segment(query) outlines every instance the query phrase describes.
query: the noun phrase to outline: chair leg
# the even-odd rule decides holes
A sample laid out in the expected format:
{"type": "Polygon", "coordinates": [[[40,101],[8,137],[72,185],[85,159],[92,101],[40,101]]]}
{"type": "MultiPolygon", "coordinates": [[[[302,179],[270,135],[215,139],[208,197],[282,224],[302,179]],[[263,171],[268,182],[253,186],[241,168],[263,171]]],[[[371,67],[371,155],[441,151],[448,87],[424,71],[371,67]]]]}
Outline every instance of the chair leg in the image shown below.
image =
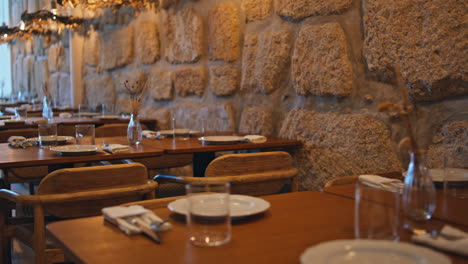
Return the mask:
{"type": "Polygon", "coordinates": [[[40,205],[34,205],[34,237],[33,241],[35,254],[35,263],[38,264],[44,264],[46,263],[45,258],[45,229],[44,210],[42,206],[40,205]]]}
{"type": "Polygon", "coordinates": [[[0,201],[0,263],[10,264],[11,262],[11,251],[12,247],[11,238],[11,234],[9,234],[9,230],[7,230],[7,219],[9,215],[8,204],[4,201],[0,201]]]}

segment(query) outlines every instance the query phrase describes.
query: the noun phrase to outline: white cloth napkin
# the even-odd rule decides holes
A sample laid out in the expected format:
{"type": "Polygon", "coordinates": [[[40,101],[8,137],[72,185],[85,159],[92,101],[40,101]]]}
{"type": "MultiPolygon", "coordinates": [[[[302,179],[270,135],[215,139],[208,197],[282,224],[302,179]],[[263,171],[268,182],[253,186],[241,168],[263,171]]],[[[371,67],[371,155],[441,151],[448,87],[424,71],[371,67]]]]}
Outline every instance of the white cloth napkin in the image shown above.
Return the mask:
{"type": "Polygon", "coordinates": [[[398,190],[401,192],[403,189],[404,185],[400,180],[387,178],[376,175],[360,175],[359,177],[359,181],[366,185],[370,187],[382,189],[388,191],[395,192],[398,190]]]}
{"type": "Polygon", "coordinates": [[[102,149],[105,151],[113,154],[122,153],[127,153],[131,152],[131,148],[130,147],[126,145],[116,144],[109,144],[102,149]]]}
{"type": "Polygon", "coordinates": [[[144,130],[142,131],[143,137],[150,139],[161,139],[166,138],[158,132],[149,130],[144,130]]]}
{"type": "Polygon", "coordinates": [[[33,140],[29,140],[24,137],[20,136],[10,136],[7,141],[11,147],[18,148],[23,148],[33,146],[36,142],[33,140]]]}
{"type": "Polygon", "coordinates": [[[267,141],[267,138],[265,136],[257,135],[246,135],[244,138],[248,141],[252,143],[263,143],[267,141]]]}
{"type": "Polygon", "coordinates": [[[62,118],[70,118],[72,117],[72,113],[68,112],[63,112],[59,114],[59,117],[62,118]]]}
{"type": "Polygon", "coordinates": [[[447,225],[442,228],[439,235],[435,236],[431,236],[431,234],[427,234],[413,235],[411,239],[415,242],[431,246],[432,247],[451,252],[463,255],[468,257],[468,234],[460,230],[447,225]]]}
{"type": "MultiPolygon", "coordinates": [[[[122,206],[107,207],[102,209],[103,217],[108,221],[116,225],[124,232],[128,235],[137,234],[142,232],[141,228],[133,224],[128,220],[136,217],[148,224],[148,226],[152,223],[160,223],[164,221],[158,216],[151,211],[139,205],[134,205],[126,207],[122,206]]],[[[168,222],[166,222],[158,227],[158,231],[163,231],[170,230],[173,226],[168,222]]]]}

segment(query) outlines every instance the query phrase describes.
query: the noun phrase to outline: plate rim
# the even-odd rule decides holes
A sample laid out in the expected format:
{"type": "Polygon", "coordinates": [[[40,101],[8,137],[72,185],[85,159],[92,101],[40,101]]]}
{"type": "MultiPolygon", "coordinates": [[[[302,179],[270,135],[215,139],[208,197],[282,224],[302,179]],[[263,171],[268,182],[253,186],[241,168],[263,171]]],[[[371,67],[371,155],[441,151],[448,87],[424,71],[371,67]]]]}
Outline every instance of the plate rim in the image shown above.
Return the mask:
{"type": "Polygon", "coordinates": [[[50,148],[51,151],[63,153],[91,153],[95,152],[99,150],[99,147],[95,145],[65,145],[63,146],[58,146],[50,148]],[[63,150],[65,148],[77,147],[75,146],[85,146],[90,147],[92,146],[92,149],[86,150],[75,150],[77,151],[63,150]]]}
{"type": "MultiPolygon", "coordinates": [[[[158,133],[161,135],[168,136],[172,136],[173,134],[172,129],[168,130],[160,130],[155,132],[158,133]]],[[[191,135],[195,134],[200,133],[200,131],[194,130],[189,130],[189,134],[191,135]]]]}
{"type": "Polygon", "coordinates": [[[245,141],[245,137],[239,136],[231,136],[228,135],[224,136],[206,136],[200,137],[197,139],[201,142],[211,144],[231,143],[240,143],[245,141]],[[227,138],[231,138],[230,140],[226,139],[227,140],[216,140],[216,138],[222,138],[220,137],[227,138]]]}
{"type": "MultiPolygon", "coordinates": [[[[264,206],[254,210],[250,210],[249,212],[243,213],[239,213],[235,215],[231,214],[231,218],[239,218],[246,217],[258,214],[267,211],[271,206],[270,202],[267,201],[261,198],[247,195],[231,194],[230,195],[230,199],[234,198],[239,199],[249,200],[253,202],[256,206],[264,206]]],[[[187,209],[185,208],[181,208],[178,206],[185,206],[185,205],[187,198],[181,198],[171,202],[166,207],[172,212],[183,215],[187,215],[187,209]]]]}
{"type": "Polygon", "coordinates": [[[105,120],[107,119],[112,120],[121,119],[123,118],[119,115],[106,115],[102,116],[102,115],[100,116],[96,116],[97,119],[101,119],[105,120]]]}
{"type": "MultiPolygon", "coordinates": [[[[75,139],[74,137],[70,136],[57,136],[57,142],[67,142],[68,140],[75,139]],[[61,137],[62,137],[62,139],[58,139],[61,137]]],[[[33,137],[31,138],[27,138],[30,140],[39,141],[39,137],[33,137]]]]}
{"type": "MultiPolygon", "coordinates": [[[[328,256],[327,252],[331,250],[335,251],[340,250],[347,251],[355,249],[358,247],[383,248],[387,250],[391,248],[396,251],[399,250],[407,254],[412,253],[411,255],[419,258],[423,257],[427,260],[431,260],[427,264],[451,264],[451,260],[443,254],[431,249],[406,242],[397,242],[386,240],[355,239],[354,239],[355,240],[350,239],[346,240],[338,240],[326,241],[306,248],[301,254],[300,259],[301,264],[316,263],[318,254],[324,255],[324,257],[328,256]],[[347,246],[350,249],[346,249],[347,246]]],[[[359,251],[355,250],[353,251],[357,252],[359,251]]]]}
{"type": "MultiPolygon", "coordinates": [[[[430,171],[439,170],[443,170],[443,168],[432,168],[428,170],[431,175],[431,178],[433,182],[438,183],[443,183],[444,181],[443,177],[441,178],[434,178],[434,174],[430,171]]],[[[468,178],[464,179],[466,180],[448,179],[448,181],[453,182],[468,182],[468,178]]],[[[448,168],[451,169],[463,170],[467,172],[468,172],[468,169],[460,168],[448,168]]],[[[403,171],[405,172],[402,172],[403,177],[406,177],[407,173],[407,171],[403,171]]]]}

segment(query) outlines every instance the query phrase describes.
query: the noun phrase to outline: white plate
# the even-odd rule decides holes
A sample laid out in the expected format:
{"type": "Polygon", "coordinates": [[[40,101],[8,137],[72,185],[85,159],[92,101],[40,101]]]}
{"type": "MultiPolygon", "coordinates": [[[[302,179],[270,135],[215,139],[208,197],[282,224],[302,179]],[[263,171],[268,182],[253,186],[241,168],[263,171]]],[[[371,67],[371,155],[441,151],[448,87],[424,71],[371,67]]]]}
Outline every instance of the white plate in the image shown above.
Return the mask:
{"type": "Polygon", "coordinates": [[[62,155],[85,155],[94,154],[98,149],[98,147],[94,145],[67,145],[65,146],[54,147],[50,149],[50,150],[62,153],[62,155]]]}
{"type": "MultiPolygon", "coordinates": [[[[169,136],[173,136],[173,130],[160,130],[162,131],[158,131],[158,132],[160,135],[169,136]]],[[[181,135],[186,133],[183,133],[187,130],[180,129],[176,129],[175,133],[177,134],[175,135],[181,135]]],[[[190,135],[192,135],[198,133],[199,133],[199,131],[191,130],[189,131],[190,135]]]]}
{"type": "Polygon", "coordinates": [[[112,120],[121,119],[121,116],[119,115],[104,115],[106,116],[101,116],[97,117],[98,119],[105,120],[112,120]]]}
{"type": "MultiPolygon", "coordinates": [[[[447,172],[448,172],[447,179],[448,181],[459,182],[463,182],[468,181],[468,169],[456,168],[446,168],[447,172]]],[[[433,182],[443,182],[444,180],[444,169],[438,168],[440,169],[429,169],[429,172],[431,175],[433,182]]],[[[403,176],[407,177],[406,176],[407,172],[403,172],[403,176]]]]}
{"type": "Polygon", "coordinates": [[[244,137],[238,136],[204,136],[206,137],[202,137],[198,138],[198,140],[205,144],[233,144],[242,142],[246,142],[246,140],[244,137]]]}
{"type": "MultiPolygon", "coordinates": [[[[257,214],[266,211],[270,206],[269,202],[260,198],[250,196],[240,195],[230,195],[230,209],[231,217],[235,218],[244,217],[257,214]]],[[[174,201],[168,204],[168,208],[173,212],[185,215],[187,214],[187,202],[186,198],[182,198],[174,201]]],[[[207,194],[208,196],[217,194],[207,194]]]]}
{"type": "Polygon", "coordinates": [[[94,117],[99,115],[101,114],[89,112],[82,112],[80,113],[75,113],[76,116],[81,116],[79,115],[83,116],[94,117]]]}
{"type": "MultiPolygon", "coordinates": [[[[60,144],[64,144],[68,142],[70,140],[74,139],[74,137],[68,136],[57,136],[57,143],[60,144]]],[[[43,140],[47,142],[51,142],[52,140],[52,136],[45,136],[44,135],[43,140]]],[[[39,138],[37,137],[34,137],[29,139],[29,140],[34,141],[39,141],[39,138]]]]}
{"type": "Polygon", "coordinates": [[[393,264],[397,263],[402,264],[449,264],[452,262],[447,257],[430,249],[402,242],[397,243],[395,242],[380,240],[338,240],[327,242],[316,245],[309,248],[304,251],[300,258],[302,264],[310,264],[314,263],[329,264],[368,264],[372,263],[387,264],[393,264]]]}

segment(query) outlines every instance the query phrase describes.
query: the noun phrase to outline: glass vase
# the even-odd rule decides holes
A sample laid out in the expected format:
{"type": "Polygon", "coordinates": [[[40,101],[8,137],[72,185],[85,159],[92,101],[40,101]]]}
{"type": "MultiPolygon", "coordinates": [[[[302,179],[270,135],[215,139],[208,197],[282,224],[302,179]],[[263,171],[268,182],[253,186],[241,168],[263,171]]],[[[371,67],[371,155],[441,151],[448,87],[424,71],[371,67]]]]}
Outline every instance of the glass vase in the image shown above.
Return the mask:
{"type": "Polygon", "coordinates": [[[49,96],[44,96],[43,99],[43,107],[42,116],[43,118],[48,120],[49,121],[53,120],[53,110],[52,106],[51,101],[48,97],[49,96]]]}
{"type": "Polygon", "coordinates": [[[130,118],[130,119],[127,130],[127,136],[128,142],[131,146],[132,145],[140,144],[142,140],[142,128],[137,115],[132,114],[130,118]]]}
{"type": "Polygon", "coordinates": [[[411,159],[408,168],[404,183],[403,198],[403,207],[405,214],[405,216],[411,220],[418,221],[425,221],[431,219],[433,213],[434,213],[436,205],[436,194],[434,185],[429,171],[425,165],[426,154],[422,152],[415,153],[411,151],[410,155],[411,159]]]}

